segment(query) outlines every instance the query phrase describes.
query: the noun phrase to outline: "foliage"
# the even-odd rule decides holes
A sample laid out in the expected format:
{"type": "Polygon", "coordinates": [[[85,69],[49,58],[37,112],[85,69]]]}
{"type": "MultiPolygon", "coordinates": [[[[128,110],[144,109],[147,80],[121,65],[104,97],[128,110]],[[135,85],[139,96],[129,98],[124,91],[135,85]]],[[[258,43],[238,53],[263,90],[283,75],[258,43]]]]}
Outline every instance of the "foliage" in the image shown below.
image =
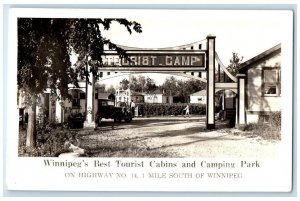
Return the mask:
{"type": "Polygon", "coordinates": [[[127,90],[129,87],[129,82],[125,77],[120,83],[120,88],[123,90],[127,90]]]}
{"type": "Polygon", "coordinates": [[[108,46],[110,50],[115,50],[118,55],[123,58],[127,58],[125,50],[119,47],[108,39],[102,36],[101,26],[105,30],[109,29],[113,20],[125,26],[130,34],[133,30],[137,32],[141,32],[141,28],[140,24],[122,19],[86,19],[34,18],[18,18],[18,86],[34,94],[42,93],[46,88],[50,88],[53,93],[58,95],[63,99],[68,97],[68,84],[73,84],[78,87],[78,83],[80,79],[85,79],[89,80],[89,71],[96,77],[100,77],[98,69],[103,65],[102,56],[104,51],[104,47],[108,46]],[[77,61],[73,67],[69,58],[72,52],[77,56],[77,61]],[[61,92],[57,94],[57,89],[61,92]],[[89,64],[90,69],[86,68],[89,64]]]}
{"type": "Polygon", "coordinates": [[[130,76],[129,80],[125,78],[120,82],[120,88],[124,90],[130,89],[131,90],[137,92],[151,92],[157,89],[157,87],[154,80],[149,77],[144,77],[146,76],[139,75],[138,77],[132,76],[130,76]]]}
{"type": "Polygon", "coordinates": [[[146,77],[141,75],[139,75],[137,79],[137,80],[139,84],[139,85],[136,89],[137,92],[142,92],[146,91],[146,84],[147,80],[146,82],[146,77]]]}
{"type": "Polygon", "coordinates": [[[280,140],[281,138],[281,113],[279,112],[273,112],[269,115],[269,119],[268,123],[260,121],[257,123],[253,123],[247,124],[244,128],[245,131],[250,131],[251,135],[254,136],[259,136],[265,139],[280,140]]]}
{"type": "Polygon", "coordinates": [[[79,140],[78,138],[78,134],[76,131],[64,130],[60,128],[56,128],[55,125],[47,125],[44,127],[37,127],[37,143],[36,147],[26,147],[25,140],[26,142],[26,134],[25,130],[20,130],[19,133],[19,156],[27,156],[34,157],[38,156],[49,157],[53,157],[57,156],[62,153],[69,152],[69,150],[65,149],[64,144],[67,140],[73,144],[78,145],[79,140]]]}
{"type": "Polygon", "coordinates": [[[116,92],[116,90],[113,85],[109,85],[108,87],[104,84],[100,84],[96,82],[95,84],[95,88],[101,89],[100,91],[104,93],[108,93],[115,94],[116,92]]]}
{"type": "MultiPolygon", "coordinates": [[[[243,60],[243,57],[239,57],[238,53],[233,52],[232,55],[232,59],[231,57],[230,62],[228,66],[227,67],[228,72],[235,76],[238,74],[238,71],[243,60]]],[[[233,82],[225,73],[221,70],[220,76],[218,73],[215,74],[215,78],[217,82],[233,82]]]]}
{"type": "Polygon", "coordinates": [[[29,109],[28,143],[25,143],[29,146],[35,146],[36,133],[35,128],[35,117],[36,103],[40,95],[48,88],[50,89],[52,94],[56,95],[56,99],[71,99],[71,95],[68,92],[68,86],[71,84],[77,87],[80,80],[85,80],[90,83],[89,80],[90,72],[96,79],[101,76],[99,70],[103,65],[102,56],[106,45],[110,50],[114,50],[119,57],[128,59],[126,52],[108,39],[102,36],[102,32],[109,29],[112,23],[116,22],[124,26],[129,33],[135,31],[139,33],[142,31],[139,23],[132,21],[132,22],[125,19],[104,19],[48,18],[18,18],[18,72],[17,79],[18,89],[22,91],[26,105],[29,109]],[[71,59],[72,54],[77,55],[77,62],[72,66],[71,59]]]}
{"type": "Polygon", "coordinates": [[[146,80],[146,85],[145,90],[147,93],[155,91],[157,88],[157,87],[154,80],[149,77],[147,77],[146,80]]]}
{"type": "Polygon", "coordinates": [[[38,142],[35,148],[25,146],[26,136],[25,130],[20,130],[19,135],[19,148],[18,152],[20,157],[56,157],[63,153],[69,152],[69,150],[65,148],[65,142],[69,142],[85,150],[85,154],[81,156],[92,157],[170,157],[173,155],[170,153],[157,150],[150,150],[146,145],[141,142],[134,142],[134,143],[127,141],[103,140],[99,140],[95,145],[95,140],[90,141],[88,138],[83,139],[85,135],[78,135],[78,131],[74,130],[65,130],[60,127],[56,127],[53,125],[47,125],[45,129],[38,128],[38,142]]]}
{"type": "MultiPolygon", "coordinates": [[[[143,116],[169,116],[173,115],[175,116],[180,115],[184,115],[185,113],[183,109],[187,106],[183,103],[175,103],[171,104],[167,103],[139,103],[137,105],[139,109],[139,114],[143,116]]],[[[206,106],[202,104],[189,104],[190,108],[190,114],[200,115],[204,115],[206,110],[206,106]]]]}
{"type": "Polygon", "coordinates": [[[235,76],[236,74],[237,76],[238,72],[241,62],[242,64],[243,57],[239,57],[238,53],[233,52],[232,54],[232,58],[230,60],[230,64],[228,66],[228,70],[231,74],[235,76]]]}
{"type": "Polygon", "coordinates": [[[146,77],[142,75],[140,75],[137,77],[131,75],[129,79],[129,80],[125,78],[120,82],[120,88],[124,90],[129,89],[135,92],[141,92],[150,93],[158,89],[162,91],[167,95],[176,96],[179,100],[183,100],[183,102],[189,102],[189,98],[190,94],[197,92],[206,88],[206,84],[199,80],[193,79],[183,80],[177,79],[173,76],[169,77],[166,78],[164,82],[161,86],[157,86],[154,80],[149,77],[146,77]]]}
{"type": "Polygon", "coordinates": [[[113,85],[110,85],[106,90],[105,88],[105,92],[112,94],[115,94],[116,92],[116,90],[113,85]]]}
{"type": "Polygon", "coordinates": [[[178,93],[178,80],[173,76],[169,77],[167,77],[161,87],[164,89],[165,93],[172,96],[176,96],[178,93]]]}
{"type": "Polygon", "coordinates": [[[189,98],[190,94],[200,91],[206,88],[206,83],[204,83],[199,80],[193,79],[183,80],[179,80],[172,76],[168,78],[164,82],[161,87],[164,92],[168,95],[176,96],[180,99],[184,100],[184,102],[189,102],[189,98]]]}

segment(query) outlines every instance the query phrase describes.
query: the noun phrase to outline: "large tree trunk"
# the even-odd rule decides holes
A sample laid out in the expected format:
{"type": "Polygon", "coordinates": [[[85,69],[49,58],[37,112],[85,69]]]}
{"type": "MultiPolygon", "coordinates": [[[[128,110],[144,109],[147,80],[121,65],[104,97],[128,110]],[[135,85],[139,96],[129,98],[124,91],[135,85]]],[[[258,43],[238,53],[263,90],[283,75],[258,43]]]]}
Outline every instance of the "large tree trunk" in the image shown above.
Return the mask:
{"type": "Polygon", "coordinates": [[[32,104],[28,109],[28,119],[27,134],[26,143],[26,147],[36,147],[37,132],[36,131],[36,102],[35,98],[31,98],[34,99],[32,104]]]}

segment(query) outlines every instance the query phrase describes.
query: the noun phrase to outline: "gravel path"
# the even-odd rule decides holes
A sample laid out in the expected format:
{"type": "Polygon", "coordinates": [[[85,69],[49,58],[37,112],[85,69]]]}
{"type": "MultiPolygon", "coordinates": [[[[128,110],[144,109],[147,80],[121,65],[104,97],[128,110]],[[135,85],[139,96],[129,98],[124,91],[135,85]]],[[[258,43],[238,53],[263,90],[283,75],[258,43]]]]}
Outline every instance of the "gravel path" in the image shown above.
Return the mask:
{"type": "Polygon", "coordinates": [[[224,123],[216,122],[217,129],[213,130],[205,130],[205,119],[197,117],[198,118],[168,118],[161,119],[155,118],[149,119],[137,119],[131,124],[120,123],[122,124],[105,123],[97,131],[87,130],[80,131],[78,135],[82,135],[82,143],[86,145],[93,146],[104,142],[108,145],[112,143],[120,142],[127,145],[133,145],[138,149],[145,149],[150,151],[165,152],[175,157],[235,157],[272,158],[277,156],[280,143],[280,141],[270,141],[255,137],[251,137],[243,132],[233,129],[224,127],[224,123]]]}

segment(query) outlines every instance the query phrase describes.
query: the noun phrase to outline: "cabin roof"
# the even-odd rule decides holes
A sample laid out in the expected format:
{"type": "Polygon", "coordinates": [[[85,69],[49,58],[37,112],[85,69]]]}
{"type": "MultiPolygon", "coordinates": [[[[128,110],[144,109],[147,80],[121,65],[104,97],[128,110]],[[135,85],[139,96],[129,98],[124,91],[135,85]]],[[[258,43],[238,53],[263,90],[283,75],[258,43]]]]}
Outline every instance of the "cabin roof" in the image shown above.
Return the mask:
{"type": "Polygon", "coordinates": [[[252,67],[254,66],[251,64],[258,62],[263,59],[270,56],[271,55],[275,54],[276,53],[280,53],[281,51],[281,43],[267,50],[252,58],[244,62],[240,65],[239,72],[243,73],[244,72],[248,69],[252,67]]]}

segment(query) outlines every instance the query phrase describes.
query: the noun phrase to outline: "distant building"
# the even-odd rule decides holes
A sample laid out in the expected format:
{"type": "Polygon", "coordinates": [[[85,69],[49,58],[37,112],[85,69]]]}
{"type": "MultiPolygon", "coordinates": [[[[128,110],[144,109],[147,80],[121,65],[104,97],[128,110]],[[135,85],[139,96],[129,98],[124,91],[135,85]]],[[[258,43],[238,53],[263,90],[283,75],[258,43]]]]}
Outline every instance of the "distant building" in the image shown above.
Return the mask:
{"type": "Polygon", "coordinates": [[[116,89],[115,100],[117,106],[123,103],[126,103],[124,104],[129,105],[131,101],[131,93],[130,89],[124,90],[122,90],[118,89],[117,91],[116,89]]]}
{"type": "Polygon", "coordinates": [[[131,92],[131,100],[132,100],[136,103],[144,103],[144,93],[136,92],[131,92]]]}
{"type": "Polygon", "coordinates": [[[144,94],[144,102],[147,103],[173,103],[173,96],[167,95],[162,91],[158,89],[156,90],[155,91],[144,94]]]}
{"type": "Polygon", "coordinates": [[[246,117],[247,123],[256,122],[260,120],[268,121],[269,115],[273,112],[277,112],[281,111],[281,44],[279,44],[245,62],[240,65],[239,73],[246,74],[246,85],[245,89],[246,95],[245,100],[246,108],[246,117]]]}
{"type": "Polygon", "coordinates": [[[195,103],[206,104],[206,96],[207,98],[206,94],[207,94],[206,90],[202,90],[197,92],[196,92],[190,95],[190,103],[195,103]]]}

